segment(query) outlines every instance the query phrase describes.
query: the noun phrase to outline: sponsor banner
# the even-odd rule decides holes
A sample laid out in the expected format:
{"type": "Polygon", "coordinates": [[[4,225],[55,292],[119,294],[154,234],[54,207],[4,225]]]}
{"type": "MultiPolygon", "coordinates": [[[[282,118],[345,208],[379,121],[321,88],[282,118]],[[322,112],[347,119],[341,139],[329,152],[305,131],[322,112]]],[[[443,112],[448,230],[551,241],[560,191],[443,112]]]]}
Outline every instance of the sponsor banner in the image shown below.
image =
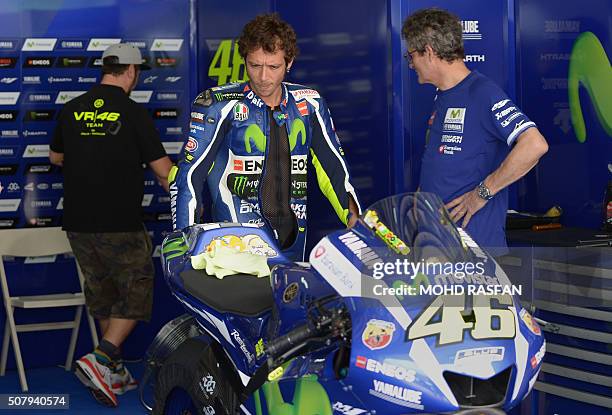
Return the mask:
{"type": "Polygon", "coordinates": [[[81,68],[85,66],[87,58],[86,57],[70,56],[62,57],[58,58],[56,65],[57,67],[66,68],[81,68]]]}
{"type": "Polygon", "coordinates": [[[0,41],[0,51],[6,51],[15,50],[17,46],[18,42],[18,40],[12,39],[3,39],[1,40],[0,41]]]}
{"type": "Polygon", "coordinates": [[[178,101],[179,99],[179,93],[175,92],[158,92],[156,95],[156,100],[159,101],[178,101]]]}
{"type": "Polygon", "coordinates": [[[162,144],[165,149],[167,154],[179,154],[184,143],[180,142],[162,142],[162,144]]]}
{"type": "Polygon", "coordinates": [[[24,130],[21,135],[24,137],[35,137],[48,136],[49,134],[49,132],[44,130],[24,130]]]}
{"type": "Polygon", "coordinates": [[[66,83],[73,82],[73,78],[69,77],[59,77],[49,76],[47,79],[47,80],[49,84],[58,83],[66,83]]]}
{"type": "Polygon", "coordinates": [[[102,58],[100,57],[94,57],[90,59],[89,64],[88,66],[92,68],[98,68],[102,66],[102,58]]]}
{"type": "Polygon", "coordinates": [[[166,135],[181,135],[183,134],[183,130],[182,127],[166,127],[166,135]]]}
{"type": "Polygon", "coordinates": [[[5,176],[9,175],[11,176],[16,174],[18,170],[18,165],[16,164],[11,164],[9,165],[0,165],[0,174],[1,176],[5,176]]]}
{"type": "Polygon", "coordinates": [[[8,111],[0,111],[0,122],[4,121],[5,122],[9,122],[16,121],[17,117],[18,111],[10,110],[8,111]]]}
{"type": "Polygon", "coordinates": [[[16,77],[4,77],[0,79],[0,83],[8,85],[12,84],[19,79],[16,77]]]}
{"type": "Polygon", "coordinates": [[[26,173],[29,174],[46,174],[51,173],[54,169],[53,170],[53,165],[46,163],[38,163],[36,164],[31,164],[27,166],[26,173]]]}
{"type": "Polygon", "coordinates": [[[13,68],[15,67],[17,61],[17,57],[0,57],[0,69],[4,69],[13,68]]]}
{"type": "Polygon", "coordinates": [[[66,39],[67,40],[62,40],[56,45],[56,49],[59,50],[80,50],[84,49],[86,41],[82,40],[78,40],[66,39]]]}
{"type": "Polygon", "coordinates": [[[462,30],[462,36],[464,40],[482,40],[482,34],[479,27],[479,20],[461,20],[462,30]]]}
{"type": "Polygon", "coordinates": [[[47,144],[45,145],[27,145],[25,149],[22,158],[49,158],[49,145],[47,144]]]}
{"type": "Polygon", "coordinates": [[[17,146],[0,146],[0,159],[10,159],[15,157],[18,155],[18,151],[19,147],[17,146]]]}
{"type": "Polygon", "coordinates": [[[150,100],[153,93],[153,91],[151,90],[133,90],[130,94],[130,98],[134,101],[138,103],[149,103],[150,100]]]}
{"type": "Polygon", "coordinates": [[[159,78],[159,76],[147,76],[146,78],[142,79],[142,83],[147,84],[153,83],[155,80],[159,78]]]}
{"type": "Polygon", "coordinates": [[[88,91],[60,91],[56,99],[55,103],[58,104],[64,104],[77,97],[87,92],[88,91]]]}
{"type": "Polygon", "coordinates": [[[54,120],[55,110],[31,110],[26,112],[24,117],[24,121],[49,121],[54,120]]]}
{"type": "Polygon", "coordinates": [[[2,192],[9,193],[13,193],[20,192],[21,190],[20,184],[14,181],[7,182],[5,181],[3,186],[3,184],[1,180],[0,183],[0,194],[4,193],[2,192]]]}
{"type": "Polygon", "coordinates": [[[175,119],[177,118],[179,113],[178,109],[174,108],[164,108],[160,109],[155,109],[153,112],[153,118],[158,119],[175,119]]]}
{"type": "Polygon", "coordinates": [[[110,46],[121,42],[121,38],[92,38],[89,42],[87,47],[87,51],[98,51],[102,52],[106,50],[110,46]]]}
{"type": "Polygon", "coordinates": [[[0,229],[6,229],[13,228],[17,227],[18,221],[20,219],[12,217],[14,218],[0,218],[0,229]]]}
{"type": "Polygon", "coordinates": [[[143,40],[124,40],[123,43],[126,43],[134,46],[140,49],[146,49],[147,47],[147,42],[143,40]]]}
{"type": "Polygon", "coordinates": [[[41,77],[39,76],[23,76],[22,83],[25,84],[41,84],[41,77]]]}
{"type": "Polygon", "coordinates": [[[30,200],[29,203],[29,207],[33,209],[50,209],[54,207],[54,203],[50,200],[45,199],[43,200],[30,200]]]}
{"type": "MultiPolygon", "coordinates": [[[[25,257],[24,264],[35,264],[50,263],[54,263],[56,259],[57,255],[51,255],[49,256],[25,257]]],[[[49,224],[45,225],[43,226],[49,226],[47,225],[49,224]]],[[[48,218],[51,219],[53,218],[48,218]]]]}
{"type": "Polygon", "coordinates": [[[142,203],[142,207],[146,207],[150,206],[154,196],[153,194],[144,194],[143,196],[142,203]]]}
{"type": "Polygon", "coordinates": [[[77,79],[77,82],[80,83],[96,83],[97,81],[97,77],[83,77],[79,76],[77,79]]]}
{"type": "Polygon", "coordinates": [[[151,45],[150,51],[179,51],[183,43],[183,39],[154,39],[151,45]]]}
{"type": "Polygon", "coordinates": [[[180,61],[176,58],[168,57],[156,57],[155,60],[155,65],[160,68],[171,67],[176,67],[180,61]]]}
{"type": "Polygon", "coordinates": [[[53,217],[31,217],[33,218],[28,218],[26,224],[27,227],[42,227],[53,226],[55,223],[57,218],[53,217]]]}
{"type": "Polygon", "coordinates": [[[24,101],[28,103],[48,103],[52,102],[52,98],[54,94],[54,93],[37,92],[35,93],[29,93],[24,101]]]}
{"type": "Polygon", "coordinates": [[[475,54],[471,55],[465,55],[464,59],[463,60],[468,63],[481,62],[485,62],[486,60],[486,58],[484,54],[475,54]]]}
{"type": "Polygon", "coordinates": [[[17,211],[20,205],[21,201],[21,199],[0,199],[0,212],[13,212],[17,211]]]}
{"type": "Polygon", "coordinates": [[[13,129],[9,130],[1,130],[0,135],[0,137],[5,138],[18,138],[19,136],[19,130],[13,129]]]}
{"type": "Polygon", "coordinates": [[[24,60],[23,65],[24,68],[48,68],[52,67],[55,61],[55,57],[29,57],[24,60]]]}
{"type": "Polygon", "coordinates": [[[26,38],[22,47],[21,51],[53,51],[57,42],[57,38],[26,38]]]}
{"type": "Polygon", "coordinates": [[[16,91],[14,92],[0,92],[0,105],[14,105],[16,104],[20,94],[21,93],[16,91]]]}

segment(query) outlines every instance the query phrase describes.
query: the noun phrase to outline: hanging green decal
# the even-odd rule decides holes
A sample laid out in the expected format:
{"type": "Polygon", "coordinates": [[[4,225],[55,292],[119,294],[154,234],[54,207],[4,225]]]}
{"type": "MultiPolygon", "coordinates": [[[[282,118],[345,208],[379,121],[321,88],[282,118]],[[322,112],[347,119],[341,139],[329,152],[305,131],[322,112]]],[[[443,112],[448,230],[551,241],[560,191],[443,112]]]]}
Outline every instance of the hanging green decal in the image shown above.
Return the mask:
{"type": "Polygon", "coordinates": [[[591,32],[584,32],[578,36],[573,47],[570,59],[568,80],[569,103],[571,114],[571,119],[578,142],[586,142],[586,129],[579,96],[579,89],[580,83],[586,88],[597,114],[599,121],[608,135],[612,137],[612,75],[611,64],[599,39],[591,32]]]}
{"type": "Polygon", "coordinates": [[[333,410],[327,393],[315,375],[309,375],[296,380],[292,403],[285,402],[280,390],[278,382],[267,382],[257,391],[253,395],[257,415],[263,415],[260,394],[260,390],[264,392],[267,415],[332,415],[333,410]]]}

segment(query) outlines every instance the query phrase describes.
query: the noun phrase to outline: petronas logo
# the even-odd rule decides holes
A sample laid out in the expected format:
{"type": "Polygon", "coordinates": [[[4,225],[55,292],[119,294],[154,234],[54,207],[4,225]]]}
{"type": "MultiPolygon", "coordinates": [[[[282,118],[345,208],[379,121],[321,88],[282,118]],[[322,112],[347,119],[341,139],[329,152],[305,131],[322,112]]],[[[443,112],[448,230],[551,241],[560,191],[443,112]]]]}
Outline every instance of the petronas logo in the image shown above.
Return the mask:
{"type": "Polygon", "coordinates": [[[612,71],[610,62],[600,41],[592,32],[584,32],[578,36],[573,47],[570,59],[568,81],[569,104],[572,122],[576,136],[579,142],[585,142],[587,137],[585,124],[579,96],[579,85],[584,86],[590,97],[597,114],[597,118],[608,135],[612,138],[612,71]]]}

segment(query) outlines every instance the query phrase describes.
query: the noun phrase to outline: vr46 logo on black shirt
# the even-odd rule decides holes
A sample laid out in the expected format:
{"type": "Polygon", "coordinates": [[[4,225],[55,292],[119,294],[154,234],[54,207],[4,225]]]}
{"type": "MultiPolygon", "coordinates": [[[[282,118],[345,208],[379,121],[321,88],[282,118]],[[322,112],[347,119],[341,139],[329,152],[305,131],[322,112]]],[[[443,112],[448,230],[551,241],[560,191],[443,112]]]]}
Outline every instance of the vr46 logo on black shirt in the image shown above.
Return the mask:
{"type": "Polygon", "coordinates": [[[99,113],[91,111],[86,111],[82,112],[73,112],[76,121],[96,121],[100,120],[105,121],[116,121],[120,118],[120,113],[114,112],[103,112],[99,113]]]}

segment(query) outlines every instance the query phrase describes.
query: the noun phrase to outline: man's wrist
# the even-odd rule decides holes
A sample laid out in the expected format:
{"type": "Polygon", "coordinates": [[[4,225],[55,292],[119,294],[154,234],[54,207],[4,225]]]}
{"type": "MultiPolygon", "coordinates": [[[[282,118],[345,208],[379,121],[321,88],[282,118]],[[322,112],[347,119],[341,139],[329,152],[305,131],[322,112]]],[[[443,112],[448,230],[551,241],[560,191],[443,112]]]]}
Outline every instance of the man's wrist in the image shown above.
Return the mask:
{"type": "Polygon", "coordinates": [[[485,185],[484,180],[477,185],[476,190],[478,196],[482,199],[487,201],[492,199],[494,195],[492,193],[490,189],[485,185]]]}

